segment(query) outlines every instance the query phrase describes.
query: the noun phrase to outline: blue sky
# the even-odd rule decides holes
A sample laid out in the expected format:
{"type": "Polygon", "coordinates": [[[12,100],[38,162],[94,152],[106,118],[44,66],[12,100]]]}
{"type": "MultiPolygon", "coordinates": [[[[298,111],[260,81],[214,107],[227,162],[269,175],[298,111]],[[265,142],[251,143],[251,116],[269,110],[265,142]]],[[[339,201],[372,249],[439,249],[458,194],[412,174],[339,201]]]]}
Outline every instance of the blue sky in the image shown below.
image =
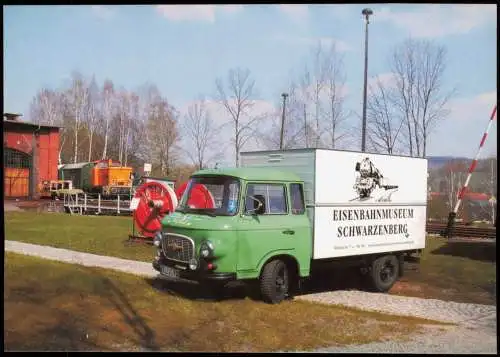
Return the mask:
{"type": "MultiPolygon", "coordinates": [[[[457,94],[449,104],[451,113],[430,138],[429,149],[431,155],[474,155],[496,99],[497,58],[496,5],[439,5],[355,4],[351,5],[303,5],[161,6],[4,6],[4,110],[28,114],[31,99],[41,87],[58,88],[75,69],[86,75],[94,74],[101,83],[106,77],[128,89],[134,89],[148,81],[155,83],[172,104],[181,110],[200,95],[214,95],[216,77],[225,76],[229,68],[238,66],[250,68],[263,107],[275,105],[282,91],[286,89],[291,73],[301,69],[312,47],[319,41],[326,44],[334,42],[343,53],[347,80],[347,109],[360,113],[362,101],[364,21],[360,13],[365,6],[373,9],[370,27],[370,46],[369,77],[391,78],[387,59],[392,48],[409,36],[432,39],[447,47],[449,59],[444,86],[457,88],[457,94]]],[[[486,144],[485,155],[496,153],[496,121],[486,144]]]]}

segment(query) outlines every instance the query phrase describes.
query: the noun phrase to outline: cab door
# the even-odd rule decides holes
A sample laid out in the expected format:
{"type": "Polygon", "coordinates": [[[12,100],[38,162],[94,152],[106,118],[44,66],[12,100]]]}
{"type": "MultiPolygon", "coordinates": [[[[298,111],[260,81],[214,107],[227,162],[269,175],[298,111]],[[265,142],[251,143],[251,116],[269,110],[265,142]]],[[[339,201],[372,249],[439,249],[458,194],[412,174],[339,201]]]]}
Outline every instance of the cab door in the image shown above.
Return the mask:
{"type": "Polygon", "coordinates": [[[297,237],[297,229],[296,222],[290,213],[288,188],[286,183],[272,183],[250,182],[246,186],[243,203],[244,207],[243,213],[239,218],[238,253],[237,269],[239,274],[246,274],[253,275],[261,261],[270,253],[277,251],[288,251],[292,253],[295,249],[297,237]]]}

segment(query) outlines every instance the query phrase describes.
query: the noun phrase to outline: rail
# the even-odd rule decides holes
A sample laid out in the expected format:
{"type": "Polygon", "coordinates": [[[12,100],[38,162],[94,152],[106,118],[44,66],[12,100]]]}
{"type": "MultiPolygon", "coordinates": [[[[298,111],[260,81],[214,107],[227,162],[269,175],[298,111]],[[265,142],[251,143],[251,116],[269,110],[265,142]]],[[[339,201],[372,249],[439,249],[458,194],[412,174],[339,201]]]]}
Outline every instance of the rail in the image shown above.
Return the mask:
{"type": "MultiPolygon", "coordinates": [[[[462,225],[455,225],[453,232],[453,237],[461,237],[483,239],[496,239],[496,227],[478,227],[462,225]]],[[[446,230],[447,224],[439,223],[431,223],[427,222],[426,229],[427,233],[439,234],[443,235],[445,230],[446,230]]]]}

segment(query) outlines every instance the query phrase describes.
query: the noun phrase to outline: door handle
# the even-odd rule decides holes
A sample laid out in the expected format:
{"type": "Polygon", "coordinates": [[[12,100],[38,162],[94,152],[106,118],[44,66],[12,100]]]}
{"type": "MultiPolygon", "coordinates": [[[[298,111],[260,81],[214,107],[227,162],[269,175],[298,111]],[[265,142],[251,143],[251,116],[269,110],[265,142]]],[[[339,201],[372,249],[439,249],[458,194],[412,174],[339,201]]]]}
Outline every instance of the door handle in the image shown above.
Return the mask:
{"type": "Polygon", "coordinates": [[[295,233],[295,231],[290,229],[289,229],[282,231],[282,233],[290,235],[294,235],[295,233]]]}

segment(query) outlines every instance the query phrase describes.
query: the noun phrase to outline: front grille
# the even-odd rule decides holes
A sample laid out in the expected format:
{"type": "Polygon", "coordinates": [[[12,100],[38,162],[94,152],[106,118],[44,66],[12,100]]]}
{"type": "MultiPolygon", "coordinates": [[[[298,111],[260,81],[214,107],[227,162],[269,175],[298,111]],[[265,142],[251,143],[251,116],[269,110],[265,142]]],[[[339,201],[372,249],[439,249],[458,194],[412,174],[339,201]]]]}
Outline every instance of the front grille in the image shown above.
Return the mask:
{"type": "Polygon", "coordinates": [[[172,234],[164,234],[162,244],[162,250],[166,258],[176,261],[184,263],[189,263],[190,259],[194,258],[194,243],[190,238],[178,235],[172,234]]]}

